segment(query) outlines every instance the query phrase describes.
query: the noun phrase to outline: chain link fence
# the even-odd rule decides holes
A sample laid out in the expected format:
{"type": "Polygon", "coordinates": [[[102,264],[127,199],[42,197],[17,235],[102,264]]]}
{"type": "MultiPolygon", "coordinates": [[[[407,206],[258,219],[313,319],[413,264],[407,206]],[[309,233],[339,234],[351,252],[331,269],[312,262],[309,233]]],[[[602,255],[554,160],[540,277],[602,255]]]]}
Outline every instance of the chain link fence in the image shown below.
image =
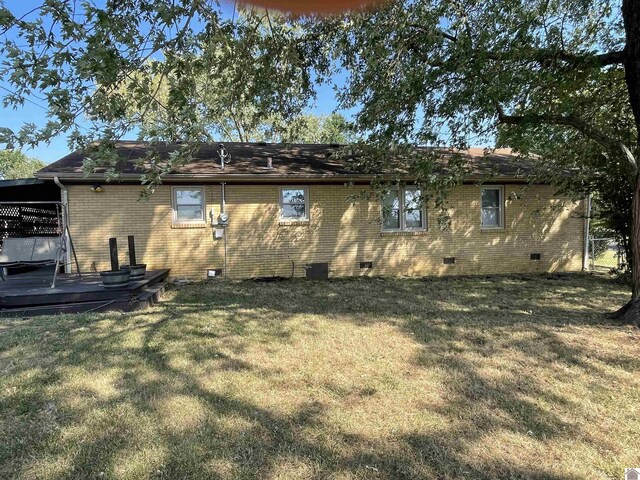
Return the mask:
{"type": "Polygon", "coordinates": [[[624,250],[620,244],[613,238],[589,238],[589,269],[597,271],[607,271],[619,268],[625,263],[624,250]]]}

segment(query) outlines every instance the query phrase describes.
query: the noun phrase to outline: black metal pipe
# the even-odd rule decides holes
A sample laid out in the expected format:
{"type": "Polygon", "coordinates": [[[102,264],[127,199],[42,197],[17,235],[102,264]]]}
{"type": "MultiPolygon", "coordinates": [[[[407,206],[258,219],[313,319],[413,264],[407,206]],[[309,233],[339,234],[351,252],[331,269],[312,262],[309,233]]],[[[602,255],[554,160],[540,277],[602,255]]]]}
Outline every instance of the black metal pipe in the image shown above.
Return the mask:
{"type": "Polygon", "coordinates": [[[110,238],[109,241],[111,268],[112,271],[118,271],[119,269],[118,253],[117,244],[117,238],[110,238]]]}
{"type": "Polygon", "coordinates": [[[129,258],[130,266],[138,265],[137,264],[136,259],[135,244],[135,240],[133,235],[129,235],[128,238],[129,258]]]}

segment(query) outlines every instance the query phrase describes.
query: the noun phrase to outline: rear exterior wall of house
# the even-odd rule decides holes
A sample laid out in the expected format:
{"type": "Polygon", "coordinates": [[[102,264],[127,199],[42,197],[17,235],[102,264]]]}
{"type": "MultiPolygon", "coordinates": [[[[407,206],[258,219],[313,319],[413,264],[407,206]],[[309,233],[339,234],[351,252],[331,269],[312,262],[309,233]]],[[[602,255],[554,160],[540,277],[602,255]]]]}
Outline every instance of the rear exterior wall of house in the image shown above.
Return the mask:
{"type": "MultiPolygon", "coordinates": [[[[583,202],[574,203],[554,195],[553,186],[504,185],[504,229],[484,230],[480,226],[481,189],[479,185],[461,185],[451,192],[449,200],[450,227],[444,230],[438,226],[437,211],[427,210],[428,229],[423,232],[382,232],[381,227],[381,206],[377,199],[350,201],[350,197],[369,187],[338,184],[307,184],[310,216],[307,222],[280,221],[280,184],[239,184],[227,183],[226,188],[226,212],[230,218],[226,230],[228,278],[239,279],[260,276],[305,276],[305,265],[328,262],[331,276],[383,275],[413,276],[572,271],[581,270],[584,240],[583,202]],[[444,264],[446,257],[455,257],[455,264],[444,264]],[[372,262],[372,268],[361,268],[361,262],[372,262]],[[540,260],[531,260],[531,254],[540,254],[540,260]]],[[[87,184],[68,186],[70,228],[82,270],[109,270],[108,237],[118,237],[120,262],[128,263],[127,235],[135,235],[138,263],[146,263],[149,269],[170,268],[172,277],[205,278],[207,269],[223,269],[225,261],[224,239],[215,239],[209,216],[212,207],[217,217],[221,207],[221,185],[205,184],[207,222],[195,225],[176,225],[173,221],[171,185],[163,185],[147,200],[139,200],[140,185],[104,184],[102,193],[94,193],[87,184]]]]}

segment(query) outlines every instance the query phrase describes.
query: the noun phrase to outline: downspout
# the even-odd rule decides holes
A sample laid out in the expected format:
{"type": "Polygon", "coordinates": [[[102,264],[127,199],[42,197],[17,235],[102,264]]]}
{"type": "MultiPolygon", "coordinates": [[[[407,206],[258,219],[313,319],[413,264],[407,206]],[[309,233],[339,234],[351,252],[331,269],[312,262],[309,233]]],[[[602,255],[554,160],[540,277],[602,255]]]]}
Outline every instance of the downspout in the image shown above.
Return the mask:
{"type": "MultiPolygon", "coordinates": [[[[228,277],[227,270],[227,236],[228,232],[227,229],[228,225],[224,225],[224,237],[223,241],[224,249],[224,261],[223,274],[225,279],[229,278],[228,277]]],[[[221,182],[221,214],[225,214],[226,199],[225,196],[225,182],[221,182]]],[[[221,162],[224,162],[223,158],[221,162]]]]}
{"type": "Polygon", "coordinates": [[[589,268],[589,245],[590,225],[590,221],[592,205],[592,196],[590,193],[586,198],[586,216],[584,226],[584,237],[583,256],[583,260],[582,271],[587,271],[589,268]]]}
{"type": "MultiPolygon", "coordinates": [[[[61,192],[61,201],[63,205],[62,213],[63,225],[68,226],[65,233],[66,239],[65,241],[66,245],[70,245],[69,230],[68,232],[69,223],[69,219],[67,214],[68,210],[68,191],[67,187],[62,184],[58,176],[55,176],[53,180],[56,185],[60,188],[61,192]]],[[[64,269],[65,273],[71,273],[71,253],[70,248],[66,248],[65,255],[65,264],[64,269]]]]}

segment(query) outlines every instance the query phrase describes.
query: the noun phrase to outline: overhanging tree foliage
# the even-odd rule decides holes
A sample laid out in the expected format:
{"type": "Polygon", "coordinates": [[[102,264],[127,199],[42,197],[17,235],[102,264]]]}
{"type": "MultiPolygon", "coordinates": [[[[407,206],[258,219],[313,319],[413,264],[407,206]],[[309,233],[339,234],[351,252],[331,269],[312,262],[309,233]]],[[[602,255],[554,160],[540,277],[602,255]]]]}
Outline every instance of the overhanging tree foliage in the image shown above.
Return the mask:
{"type": "MultiPolygon", "coordinates": [[[[290,115],[284,115],[277,111],[271,112],[262,110],[261,105],[249,93],[247,84],[240,88],[234,75],[235,65],[226,71],[205,65],[209,60],[201,57],[202,66],[201,71],[194,83],[193,96],[189,101],[194,104],[197,124],[201,126],[203,136],[207,136],[209,141],[259,142],[260,141],[282,143],[346,143],[356,137],[350,131],[347,120],[341,114],[319,115],[301,112],[302,106],[290,115]],[[219,70],[214,73],[208,73],[214,70],[219,70]]],[[[171,82],[165,74],[156,74],[151,78],[143,77],[163,69],[162,65],[151,67],[148,72],[138,72],[133,75],[134,80],[123,82],[120,87],[112,92],[115,99],[125,105],[129,121],[140,129],[139,136],[154,138],[171,126],[175,121],[169,110],[171,82]],[[154,103],[141,111],[137,105],[137,84],[146,83],[152,85],[155,92],[154,103]]],[[[301,93],[290,93],[295,96],[301,93]]]]}
{"type": "MultiPolygon", "coordinates": [[[[189,119],[209,141],[221,140],[245,142],[250,141],[287,141],[305,134],[307,124],[313,121],[310,115],[301,114],[312,95],[308,68],[300,69],[297,63],[301,58],[296,51],[290,56],[300,29],[279,13],[242,9],[230,22],[228,31],[219,36],[210,37],[194,34],[198,42],[182,60],[188,63],[191,75],[188,88],[183,88],[175,82],[182,73],[164,60],[148,60],[143,68],[130,74],[114,88],[107,86],[98,90],[109,94],[109,101],[124,106],[130,125],[138,126],[142,137],[159,138],[169,136],[186,142],[193,141],[192,137],[183,138],[172,130],[181,121],[176,116],[176,108],[190,107],[189,119]],[[152,94],[150,103],[141,103],[140,85],[148,85],[152,94]]],[[[142,92],[142,101],[149,100],[146,92],[142,92]]]]}
{"type": "MultiPolygon", "coordinates": [[[[617,313],[636,322],[640,315],[640,179],[638,172],[640,121],[640,3],[636,0],[485,0],[423,0],[392,2],[375,11],[353,14],[337,19],[309,23],[310,36],[309,53],[325,47],[336,53],[335,60],[351,73],[341,97],[343,107],[361,106],[355,120],[360,130],[371,132],[369,140],[379,145],[420,143],[441,144],[462,148],[478,141],[496,139],[498,146],[511,146],[523,154],[542,153],[538,175],[555,178],[567,192],[578,197],[596,189],[611,207],[633,198],[622,211],[633,212],[630,231],[633,269],[633,300],[617,313]]],[[[330,75],[330,63],[319,64],[320,71],[330,75]]]]}
{"type": "Polygon", "coordinates": [[[0,139],[10,146],[36,145],[66,131],[71,149],[85,149],[99,140],[86,164],[88,171],[100,165],[110,167],[108,174],[116,177],[114,141],[141,127],[140,138],[154,143],[180,140],[182,147],[172,155],[168,163],[160,162],[153,148],[141,161],[151,167],[141,180],[151,189],[160,182],[162,175],[188,159],[201,142],[211,140],[211,119],[232,112],[243,117],[250,126],[262,119],[277,116],[283,123],[299,115],[313,95],[309,64],[295,40],[298,35],[294,22],[264,9],[237,11],[225,16],[218,2],[160,0],[152,2],[138,0],[108,1],[103,4],[50,0],[29,11],[0,6],[3,89],[10,91],[4,98],[4,106],[19,107],[26,101],[42,105],[49,120],[45,125],[26,124],[17,132],[5,128],[0,131],[0,139]],[[210,95],[207,102],[198,101],[208,90],[224,90],[224,95],[210,95]],[[156,118],[152,128],[143,119],[148,116],[156,118]]]}

